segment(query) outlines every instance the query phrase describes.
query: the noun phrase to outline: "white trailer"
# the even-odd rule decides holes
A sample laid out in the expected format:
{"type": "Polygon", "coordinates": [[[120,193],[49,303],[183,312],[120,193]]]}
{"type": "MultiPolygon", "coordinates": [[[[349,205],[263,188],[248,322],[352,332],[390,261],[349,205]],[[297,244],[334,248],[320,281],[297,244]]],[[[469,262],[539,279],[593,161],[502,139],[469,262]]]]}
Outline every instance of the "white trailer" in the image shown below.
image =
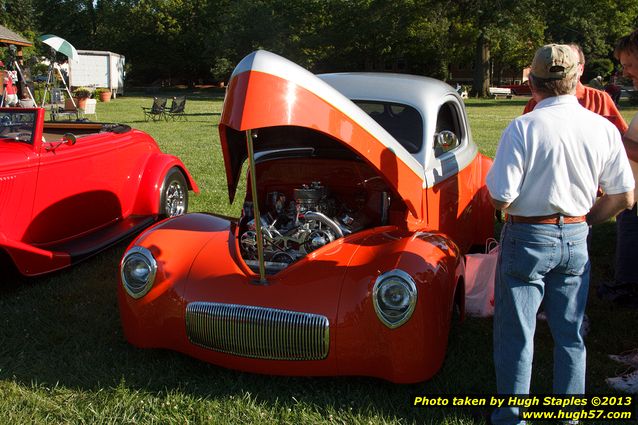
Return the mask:
{"type": "Polygon", "coordinates": [[[78,50],[79,59],[76,61],[69,61],[69,85],[73,87],[85,86],[94,87],[105,87],[110,89],[114,96],[118,94],[121,95],[124,93],[124,83],[125,73],[124,69],[125,61],[125,56],[107,51],[78,50]]]}

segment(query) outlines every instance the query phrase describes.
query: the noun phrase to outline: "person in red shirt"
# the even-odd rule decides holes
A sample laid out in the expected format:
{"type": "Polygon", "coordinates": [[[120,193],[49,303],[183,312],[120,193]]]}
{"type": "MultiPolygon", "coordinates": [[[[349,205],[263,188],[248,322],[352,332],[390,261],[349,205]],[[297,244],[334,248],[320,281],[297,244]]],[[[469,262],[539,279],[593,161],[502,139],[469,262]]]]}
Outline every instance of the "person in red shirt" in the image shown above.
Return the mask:
{"type": "Polygon", "coordinates": [[[2,84],[2,90],[1,92],[3,96],[2,101],[2,106],[13,106],[18,103],[17,89],[13,82],[13,80],[8,71],[1,69],[4,68],[4,63],[0,60],[0,79],[2,84]]]}
{"type": "MultiPolygon", "coordinates": [[[[611,97],[606,92],[589,87],[583,85],[580,81],[584,68],[585,60],[583,52],[579,45],[575,44],[569,44],[572,49],[578,54],[579,60],[579,78],[577,84],[575,95],[582,106],[591,111],[603,116],[613,123],[618,129],[623,136],[629,127],[620,113],[611,97]]],[[[526,105],[523,112],[524,114],[533,110],[536,105],[536,101],[532,97],[526,105]]]]}

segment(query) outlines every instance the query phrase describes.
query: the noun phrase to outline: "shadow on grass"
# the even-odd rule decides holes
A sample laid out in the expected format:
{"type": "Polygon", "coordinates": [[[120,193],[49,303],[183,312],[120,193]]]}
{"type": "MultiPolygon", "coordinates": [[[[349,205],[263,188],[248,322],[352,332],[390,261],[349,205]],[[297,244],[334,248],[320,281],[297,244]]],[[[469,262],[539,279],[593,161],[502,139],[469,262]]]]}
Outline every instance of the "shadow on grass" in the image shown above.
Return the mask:
{"type": "Polygon", "coordinates": [[[475,108],[490,108],[506,106],[520,106],[522,112],[524,107],[529,101],[530,97],[520,97],[522,98],[508,99],[507,100],[501,99],[469,99],[465,100],[465,105],[469,107],[475,108]]]}
{"type": "MultiPolygon", "coordinates": [[[[256,402],[266,404],[271,411],[279,409],[294,409],[299,402],[312,406],[326,416],[335,410],[364,415],[377,414],[390,421],[399,418],[408,422],[437,423],[451,415],[464,418],[463,423],[482,423],[490,408],[417,408],[413,406],[414,396],[427,396],[469,394],[493,394],[495,390],[492,350],[491,319],[468,318],[464,323],[456,323],[451,332],[447,356],[443,367],[431,381],[412,385],[397,385],[371,378],[347,377],[312,378],[265,376],[223,369],[168,350],[135,348],[125,341],[120,324],[116,295],[118,263],[127,245],[122,243],[75,267],[56,274],[0,289],[0,310],[2,314],[0,329],[0,380],[12,380],[29,388],[32,384],[59,385],[83,391],[109,390],[123,385],[130,390],[163,397],[175,391],[203,400],[224,400],[250,395],[256,402]]],[[[609,393],[603,379],[616,371],[605,355],[633,348],[633,330],[622,324],[635,323],[638,317],[635,311],[617,309],[591,295],[588,313],[592,321],[592,330],[588,340],[588,392],[609,393]]],[[[546,324],[538,324],[532,391],[536,393],[551,393],[552,341],[546,324]]],[[[609,276],[610,270],[605,264],[613,257],[614,225],[608,222],[594,229],[592,262],[595,276],[609,276]]]]}
{"type": "MultiPolygon", "coordinates": [[[[51,276],[31,280],[10,290],[0,289],[0,309],[2,316],[0,350],[0,379],[14,381],[28,387],[35,383],[45,385],[59,385],[84,391],[97,391],[124,385],[130,389],[160,396],[176,391],[198,398],[213,399],[236,397],[249,393],[258,401],[275,408],[294,408],[298,401],[311,404],[324,413],[334,409],[366,413],[375,412],[387,418],[397,417],[421,423],[450,415],[453,409],[417,408],[412,407],[414,396],[462,393],[489,393],[493,391],[491,364],[490,321],[468,321],[453,328],[447,359],[443,368],[431,381],[414,385],[396,385],[376,379],[355,377],[309,378],[265,376],[226,370],[168,350],[135,348],[126,342],[121,329],[116,297],[117,265],[127,245],[120,244],[81,264],[51,276]]],[[[480,415],[481,411],[475,409],[466,413],[480,415]]]]}
{"type": "Polygon", "coordinates": [[[162,118],[155,120],[147,120],[143,119],[135,120],[129,120],[126,122],[130,124],[141,123],[174,123],[178,124],[180,123],[187,124],[190,122],[194,123],[197,122],[203,122],[207,123],[211,122],[209,120],[203,121],[200,119],[191,119],[194,117],[198,118],[203,117],[220,117],[222,113],[218,112],[208,112],[204,113],[185,113],[184,116],[187,117],[187,120],[166,120],[162,118]]]}
{"type": "Polygon", "coordinates": [[[183,115],[187,117],[202,116],[221,116],[221,112],[212,112],[210,113],[186,113],[183,115]]]}
{"type": "Polygon", "coordinates": [[[159,89],[147,90],[133,89],[126,92],[126,97],[142,97],[146,98],[159,97],[187,96],[187,99],[195,101],[200,100],[223,100],[225,93],[225,88],[213,88],[195,89],[157,88],[159,89]]]}

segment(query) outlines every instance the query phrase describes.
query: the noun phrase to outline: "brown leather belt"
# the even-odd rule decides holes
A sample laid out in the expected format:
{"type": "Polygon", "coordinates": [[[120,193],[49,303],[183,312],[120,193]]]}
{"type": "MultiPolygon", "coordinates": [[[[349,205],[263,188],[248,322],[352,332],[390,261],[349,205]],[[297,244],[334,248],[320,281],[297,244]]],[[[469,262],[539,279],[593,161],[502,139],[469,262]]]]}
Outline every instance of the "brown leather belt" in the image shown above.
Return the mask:
{"type": "Polygon", "coordinates": [[[533,216],[529,217],[523,216],[514,216],[512,215],[508,216],[509,220],[513,223],[542,224],[560,224],[560,219],[562,218],[564,224],[569,224],[585,222],[587,217],[583,216],[560,216],[562,214],[551,214],[553,215],[541,216],[533,216]]]}

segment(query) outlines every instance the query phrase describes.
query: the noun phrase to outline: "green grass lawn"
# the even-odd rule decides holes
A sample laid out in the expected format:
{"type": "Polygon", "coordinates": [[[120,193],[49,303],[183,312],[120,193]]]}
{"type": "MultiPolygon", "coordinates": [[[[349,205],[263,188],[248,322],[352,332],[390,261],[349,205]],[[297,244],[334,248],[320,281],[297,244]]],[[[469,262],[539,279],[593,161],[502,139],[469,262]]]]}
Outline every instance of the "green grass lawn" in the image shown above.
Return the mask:
{"type": "MultiPolygon", "coordinates": [[[[415,408],[411,405],[414,395],[460,394],[491,394],[496,391],[492,364],[491,319],[470,318],[452,329],[445,365],[431,381],[413,385],[395,385],[374,379],[351,377],[327,378],[294,378],[254,375],[222,369],[170,351],[137,349],[127,344],[121,330],[116,299],[117,269],[127,243],[122,243],[72,268],[24,283],[6,282],[0,287],[0,424],[42,423],[101,424],[155,423],[162,424],[324,423],[329,424],[481,424],[485,409],[415,408]]],[[[217,127],[220,118],[223,91],[188,92],[188,122],[144,122],[141,106],[151,107],[152,97],[130,93],[109,103],[98,104],[98,120],[126,123],[152,134],[165,152],[180,156],[199,185],[202,193],[191,199],[190,210],[237,215],[241,201],[229,206],[217,127]]],[[[634,327],[638,321],[638,311],[618,308],[591,295],[588,311],[593,326],[588,337],[588,392],[609,393],[603,378],[622,372],[623,368],[611,363],[605,355],[638,347],[638,338],[634,327]]],[[[467,100],[473,136],[483,153],[493,157],[501,133],[510,120],[522,111],[526,97],[508,100],[467,100]]],[[[592,257],[594,283],[612,277],[615,229],[612,222],[595,227],[592,257]]],[[[551,393],[552,343],[546,323],[540,323],[537,335],[532,390],[537,393],[551,393]]],[[[638,110],[623,105],[623,112],[628,121],[638,110]]]]}

